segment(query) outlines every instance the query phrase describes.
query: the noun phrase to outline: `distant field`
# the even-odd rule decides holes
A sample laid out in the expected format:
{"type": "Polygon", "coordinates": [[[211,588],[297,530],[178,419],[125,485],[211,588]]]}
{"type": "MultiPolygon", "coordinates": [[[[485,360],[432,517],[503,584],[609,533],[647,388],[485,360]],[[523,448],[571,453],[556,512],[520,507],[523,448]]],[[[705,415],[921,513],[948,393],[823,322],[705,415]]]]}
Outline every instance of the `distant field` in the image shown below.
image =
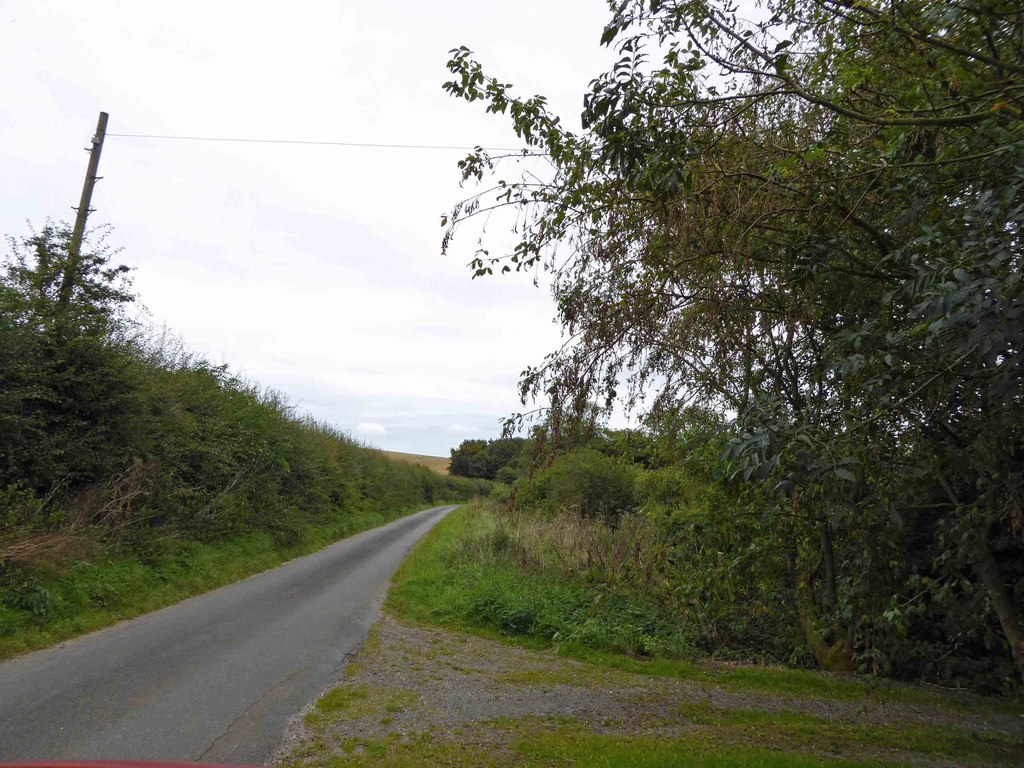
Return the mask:
{"type": "Polygon", "coordinates": [[[383,453],[392,458],[411,463],[423,465],[442,474],[448,474],[450,459],[449,457],[441,457],[421,455],[390,451],[383,451],[383,453]]]}

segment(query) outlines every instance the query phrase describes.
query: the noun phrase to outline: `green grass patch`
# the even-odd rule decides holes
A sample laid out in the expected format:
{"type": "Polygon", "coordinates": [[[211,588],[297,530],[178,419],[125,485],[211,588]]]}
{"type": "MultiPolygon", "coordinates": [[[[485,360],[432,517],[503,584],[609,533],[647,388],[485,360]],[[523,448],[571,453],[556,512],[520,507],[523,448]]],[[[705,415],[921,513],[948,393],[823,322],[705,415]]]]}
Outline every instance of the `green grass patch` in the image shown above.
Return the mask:
{"type": "Polygon", "coordinates": [[[305,717],[305,726],[313,728],[321,727],[333,722],[356,719],[373,716],[390,723],[391,719],[388,715],[398,714],[413,708],[417,700],[416,694],[411,691],[380,688],[372,688],[367,685],[355,686],[348,684],[334,688],[323,695],[316,703],[314,707],[305,717]]]}
{"type": "Polygon", "coordinates": [[[676,707],[674,714],[685,720],[702,725],[718,725],[724,723],[735,725],[754,725],[773,724],[815,726],[826,724],[828,721],[820,717],[787,711],[769,712],[760,710],[742,709],[726,710],[700,702],[687,702],[676,707]]]}
{"type": "Polygon", "coordinates": [[[603,735],[584,732],[574,733],[563,730],[553,733],[542,733],[516,743],[514,748],[532,764],[556,766],[585,765],[597,768],[773,768],[806,768],[821,766],[839,768],[893,765],[886,761],[870,759],[860,760],[826,758],[789,752],[783,753],[755,746],[722,747],[699,739],[662,739],[647,737],[630,737],[603,735]]]}
{"type": "Polygon", "coordinates": [[[365,685],[360,686],[340,686],[329,691],[318,700],[313,710],[307,715],[306,720],[307,725],[343,713],[347,714],[355,709],[361,709],[366,702],[370,695],[370,688],[365,685]]]}
{"type": "Polygon", "coordinates": [[[831,721],[822,717],[785,710],[773,711],[750,709],[724,709],[697,702],[689,702],[678,707],[674,714],[683,720],[699,725],[704,738],[720,744],[759,743],[781,750],[814,749],[818,751],[835,750],[848,753],[881,748],[956,759],[977,760],[990,764],[994,763],[1019,764],[1024,760],[1024,743],[994,736],[982,736],[960,728],[901,723],[883,726],[831,721]]]}
{"type": "Polygon", "coordinates": [[[630,737],[596,734],[563,728],[555,732],[540,733],[516,742],[514,748],[532,764],[556,766],[585,765],[597,768],[773,768],[806,768],[821,766],[840,768],[893,765],[886,761],[870,759],[860,760],[826,758],[789,752],[783,753],[762,747],[741,745],[726,747],[697,738],[679,739],[663,739],[648,737],[630,737]]]}
{"type": "Polygon", "coordinates": [[[349,739],[342,743],[340,755],[329,749],[310,750],[298,755],[291,766],[387,766],[391,768],[425,768],[429,766],[448,766],[455,768],[502,766],[530,766],[534,768],[558,768],[574,766],[597,766],[601,768],[773,768],[777,766],[849,768],[865,768],[898,764],[877,759],[847,759],[789,752],[783,753],[764,746],[742,745],[723,746],[698,736],[679,739],[605,734],[596,734],[566,718],[502,718],[481,723],[472,730],[464,729],[444,734],[424,733],[403,739],[393,734],[381,739],[349,739]]]}
{"type": "Polygon", "coordinates": [[[61,571],[36,572],[34,590],[44,599],[36,612],[0,602],[0,659],[37,649],[158,609],[272,568],[288,560],[308,554],[355,533],[381,525],[425,507],[378,512],[347,513],[331,523],[305,528],[295,543],[283,544],[268,532],[253,532],[214,542],[172,541],[147,556],[127,549],[104,548],[61,571]]]}
{"type": "Polygon", "coordinates": [[[991,765],[1019,765],[1024,753],[1019,744],[978,737],[960,730],[920,726],[863,726],[828,722],[821,718],[789,712],[726,711],[695,704],[677,713],[698,726],[680,736],[627,735],[620,733],[594,733],[589,726],[568,717],[502,717],[451,730],[422,733],[403,738],[394,733],[378,739],[346,739],[340,756],[324,744],[296,755],[295,766],[386,766],[397,768],[428,766],[602,766],[606,768],[666,768],[678,766],[736,767],[889,766],[920,762],[924,758],[941,758],[991,765]]]}

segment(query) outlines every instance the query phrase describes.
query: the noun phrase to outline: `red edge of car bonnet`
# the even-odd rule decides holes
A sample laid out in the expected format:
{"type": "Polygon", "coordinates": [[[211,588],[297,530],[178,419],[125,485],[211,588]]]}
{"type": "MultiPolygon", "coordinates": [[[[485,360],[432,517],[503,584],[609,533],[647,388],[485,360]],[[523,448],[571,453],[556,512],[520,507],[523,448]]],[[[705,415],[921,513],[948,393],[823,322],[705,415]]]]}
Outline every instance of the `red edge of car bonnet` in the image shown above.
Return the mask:
{"type": "Polygon", "coordinates": [[[0,762],[0,768],[260,768],[255,766],[176,761],[112,760],[47,761],[6,762],[0,762]]]}

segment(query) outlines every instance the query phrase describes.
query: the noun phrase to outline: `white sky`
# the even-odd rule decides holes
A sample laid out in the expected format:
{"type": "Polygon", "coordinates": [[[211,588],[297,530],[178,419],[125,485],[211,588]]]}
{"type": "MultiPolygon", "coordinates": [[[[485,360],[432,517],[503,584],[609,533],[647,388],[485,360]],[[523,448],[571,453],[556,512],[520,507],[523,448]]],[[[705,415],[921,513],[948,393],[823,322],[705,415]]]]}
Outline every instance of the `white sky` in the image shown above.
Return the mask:
{"type": "MultiPolygon", "coordinates": [[[[467,267],[476,239],[464,236],[447,257],[440,256],[440,215],[467,193],[458,187],[457,152],[163,141],[110,137],[104,147],[90,225],[111,223],[122,261],[136,268],[133,282],[153,321],[181,334],[190,348],[286,395],[302,409],[382,448],[441,455],[467,437],[496,437],[499,418],[517,409],[518,372],[554,348],[559,339],[551,298],[524,276],[471,281],[467,267]]],[[[608,12],[605,0],[458,0],[442,3],[384,0],[375,2],[178,0],[171,4],[109,0],[6,0],[0,10],[0,234],[20,237],[49,217],[71,220],[87,163],[85,148],[101,109],[110,113],[109,132],[420,144],[518,146],[507,119],[448,97],[442,90],[449,50],[463,44],[473,49],[489,71],[525,94],[544,93],[569,126],[577,129],[584,89],[613,59],[598,43],[608,12]]]]}

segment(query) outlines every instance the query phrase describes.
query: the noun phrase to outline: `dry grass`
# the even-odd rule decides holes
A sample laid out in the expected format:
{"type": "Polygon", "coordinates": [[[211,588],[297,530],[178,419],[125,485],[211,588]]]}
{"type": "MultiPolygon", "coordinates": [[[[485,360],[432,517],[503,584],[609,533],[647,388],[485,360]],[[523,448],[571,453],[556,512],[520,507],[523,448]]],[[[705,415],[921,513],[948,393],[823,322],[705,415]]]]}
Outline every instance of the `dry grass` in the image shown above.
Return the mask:
{"type": "Polygon", "coordinates": [[[450,458],[414,454],[390,451],[381,451],[388,457],[394,459],[424,466],[443,475],[449,474],[450,458]]]}
{"type": "Polygon", "coordinates": [[[545,515],[503,511],[491,500],[475,499],[469,505],[479,536],[465,540],[464,545],[475,559],[487,558],[494,552],[527,571],[557,573],[568,579],[579,578],[600,583],[627,582],[638,588],[649,589],[663,579],[669,567],[667,560],[669,545],[655,522],[642,513],[631,513],[620,517],[614,529],[601,521],[585,517],[575,508],[545,515]]]}
{"type": "MultiPolygon", "coordinates": [[[[136,508],[139,501],[147,497],[152,491],[152,466],[136,458],[127,469],[112,477],[103,485],[96,484],[79,491],[69,502],[61,514],[62,520],[55,529],[13,528],[0,537],[0,561],[8,560],[23,565],[52,570],[68,565],[94,551],[99,540],[112,537],[122,529],[144,519],[136,508]]],[[[53,492],[35,504],[34,517],[45,517],[44,510],[52,504],[53,492]]]]}

